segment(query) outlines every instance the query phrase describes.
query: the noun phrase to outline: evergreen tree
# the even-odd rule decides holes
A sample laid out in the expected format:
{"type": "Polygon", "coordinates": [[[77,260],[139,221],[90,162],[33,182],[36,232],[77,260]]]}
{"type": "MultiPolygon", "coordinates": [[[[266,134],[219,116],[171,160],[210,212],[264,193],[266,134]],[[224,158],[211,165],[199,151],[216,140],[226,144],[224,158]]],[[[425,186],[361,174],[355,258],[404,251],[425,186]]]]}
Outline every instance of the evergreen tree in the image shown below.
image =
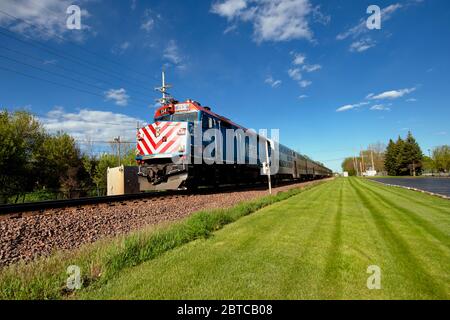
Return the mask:
{"type": "Polygon", "coordinates": [[[409,175],[409,169],[408,167],[409,163],[406,156],[407,156],[407,146],[404,140],[399,136],[396,142],[396,159],[395,163],[396,171],[396,175],[402,176],[409,175]]]}
{"type": "Polygon", "coordinates": [[[416,175],[421,173],[422,167],[423,154],[421,149],[411,132],[408,132],[408,134],[404,144],[403,151],[403,159],[405,163],[407,171],[410,175],[416,175]]]}
{"type": "Polygon", "coordinates": [[[393,141],[394,140],[390,139],[387,148],[386,147],[385,159],[384,163],[385,169],[390,176],[394,176],[397,174],[396,167],[397,150],[396,145],[393,141]]]}

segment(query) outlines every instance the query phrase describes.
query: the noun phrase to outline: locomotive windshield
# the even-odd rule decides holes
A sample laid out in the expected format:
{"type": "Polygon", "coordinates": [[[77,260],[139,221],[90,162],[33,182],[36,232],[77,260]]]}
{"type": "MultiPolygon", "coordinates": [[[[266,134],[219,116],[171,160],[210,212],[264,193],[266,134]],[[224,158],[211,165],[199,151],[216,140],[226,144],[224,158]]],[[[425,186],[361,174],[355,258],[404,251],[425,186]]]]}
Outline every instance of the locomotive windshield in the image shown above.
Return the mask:
{"type": "Polygon", "coordinates": [[[155,119],[155,120],[162,121],[170,121],[189,122],[194,122],[198,121],[198,112],[189,112],[187,113],[178,113],[165,115],[155,119]]]}

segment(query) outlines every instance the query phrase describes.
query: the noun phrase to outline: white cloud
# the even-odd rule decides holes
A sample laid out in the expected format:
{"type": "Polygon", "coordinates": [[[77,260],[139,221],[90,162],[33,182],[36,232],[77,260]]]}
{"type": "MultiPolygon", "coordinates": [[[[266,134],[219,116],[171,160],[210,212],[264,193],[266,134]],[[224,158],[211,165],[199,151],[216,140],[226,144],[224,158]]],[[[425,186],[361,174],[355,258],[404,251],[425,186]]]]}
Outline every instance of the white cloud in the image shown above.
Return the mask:
{"type": "Polygon", "coordinates": [[[155,21],[151,15],[151,12],[148,8],[144,13],[144,17],[140,27],[141,29],[147,31],[145,32],[149,32],[153,29],[155,21]]]}
{"type": "Polygon", "coordinates": [[[305,88],[311,85],[312,83],[311,81],[307,80],[303,80],[299,82],[299,85],[303,88],[305,88]]]}
{"type": "Polygon", "coordinates": [[[133,10],[133,12],[136,8],[137,4],[137,0],[131,0],[131,10],[133,10]]]}
{"type": "MultiPolygon", "coordinates": [[[[360,19],[359,23],[353,27],[348,30],[337,35],[337,40],[343,40],[349,37],[355,38],[362,34],[366,33],[371,30],[369,30],[366,25],[366,20],[368,16],[365,17],[360,19]]],[[[399,9],[403,7],[400,3],[395,3],[397,4],[393,4],[386,7],[381,10],[381,14],[382,24],[391,18],[393,13],[399,9]]]]}
{"type": "Polygon", "coordinates": [[[6,27],[13,31],[41,39],[53,39],[62,40],[58,37],[68,36],[77,41],[84,41],[85,31],[91,30],[86,21],[90,15],[86,8],[84,1],[78,4],[82,10],[81,15],[81,32],[77,30],[75,32],[67,28],[66,23],[67,17],[66,10],[73,2],[69,0],[13,0],[9,1],[2,0],[0,3],[0,9],[12,16],[0,14],[0,26],[6,27]],[[24,20],[24,21],[15,19],[14,17],[24,20]],[[57,14],[59,12],[62,14],[57,14]]]}
{"type": "Polygon", "coordinates": [[[294,59],[292,63],[295,65],[301,65],[305,62],[306,58],[306,56],[304,54],[298,53],[293,52],[292,54],[294,55],[294,59]]]}
{"type": "Polygon", "coordinates": [[[130,47],[130,43],[127,41],[124,42],[114,47],[113,46],[112,53],[120,55],[122,54],[130,47]]]}
{"type": "Polygon", "coordinates": [[[129,97],[126,93],[126,91],[123,87],[119,89],[111,89],[105,92],[105,96],[107,100],[112,100],[116,103],[115,104],[120,106],[124,106],[128,105],[128,101],[129,97]]]}
{"type": "Polygon", "coordinates": [[[302,95],[301,95],[297,98],[302,99],[308,98],[308,96],[304,94],[302,95]]]}
{"type": "Polygon", "coordinates": [[[310,65],[305,63],[306,59],[306,55],[292,51],[290,53],[293,57],[292,64],[295,66],[289,69],[288,68],[288,73],[289,77],[295,81],[297,81],[300,87],[304,88],[312,84],[310,80],[303,79],[302,72],[303,71],[310,73],[321,69],[323,67],[318,64],[314,64],[310,65]]]}
{"type": "Polygon", "coordinates": [[[415,98],[410,98],[405,101],[409,102],[415,102],[418,100],[415,98]]]}
{"type": "Polygon", "coordinates": [[[39,119],[43,124],[45,128],[51,132],[64,131],[71,135],[77,139],[88,139],[104,141],[109,141],[118,136],[122,136],[123,140],[134,141],[136,133],[136,126],[138,122],[142,125],[145,124],[143,120],[123,114],[106,111],[91,110],[87,109],[82,109],[77,112],[70,113],[64,111],[63,107],[55,107],[52,111],[48,112],[45,117],[39,119]]]}
{"type": "Polygon", "coordinates": [[[212,12],[226,18],[230,21],[235,20],[252,23],[254,32],[254,40],[258,42],[267,41],[286,41],[294,39],[303,39],[312,40],[313,34],[309,27],[308,16],[314,12],[317,18],[318,7],[313,8],[308,0],[231,0],[221,0],[214,3],[211,8],[212,12]]]}
{"type": "Polygon", "coordinates": [[[142,29],[148,32],[152,30],[154,25],[154,20],[151,18],[149,18],[141,24],[141,29],[142,29]]]}
{"type": "Polygon", "coordinates": [[[302,71],[303,70],[307,72],[312,72],[320,70],[322,67],[322,66],[318,64],[313,64],[315,65],[305,65],[302,67],[302,71]]]}
{"type": "Polygon", "coordinates": [[[374,100],[391,99],[395,99],[400,98],[416,90],[416,88],[407,88],[403,89],[397,90],[386,91],[377,95],[373,95],[373,94],[368,98],[374,100]]]}
{"type": "Polygon", "coordinates": [[[371,110],[380,111],[389,111],[390,109],[390,108],[382,104],[378,104],[373,106],[369,109],[371,110]]]}
{"type": "Polygon", "coordinates": [[[232,19],[241,13],[247,6],[247,0],[228,0],[221,2],[217,2],[212,5],[211,11],[219,15],[227,18],[231,20],[232,19]]]}
{"type": "Polygon", "coordinates": [[[269,84],[272,88],[276,88],[280,86],[282,82],[281,80],[277,80],[273,79],[273,77],[272,76],[268,76],[265,80],[265,83],[269,84]]]}
{"type": "Polygon", "coordinates": [[[177,45],[175,41],[174,40],[170,40],[167,45],[163,53],[163,58],[172,64],[179,68],[184,68],[184,63],[183,65],[184,58],[181,54],[177,45]]]}
{"type": "Polygon", "coordinates": [[[349,50],[352,52],[363,52],[375,46],[376,44],[377,43],[370,38],[365,38],[353,42],[350,46],[349,50]]]}
{"type": "Polygon", "coordinates": [[[300,68],[290,68],[289,70],[288,68],[288,73],[289,77],[296,81],[300,81],[302,78],[302,76],[300,68]]]}
{"type": "Polygon", "coordinates": [[[348,104],[338,108],[337,110],[336,108],[336,112],[342,112],[347,111],[361,107],[361,106],[369,104],[368,102],[360,102],[362,103],[352,104],[348,104]]]}

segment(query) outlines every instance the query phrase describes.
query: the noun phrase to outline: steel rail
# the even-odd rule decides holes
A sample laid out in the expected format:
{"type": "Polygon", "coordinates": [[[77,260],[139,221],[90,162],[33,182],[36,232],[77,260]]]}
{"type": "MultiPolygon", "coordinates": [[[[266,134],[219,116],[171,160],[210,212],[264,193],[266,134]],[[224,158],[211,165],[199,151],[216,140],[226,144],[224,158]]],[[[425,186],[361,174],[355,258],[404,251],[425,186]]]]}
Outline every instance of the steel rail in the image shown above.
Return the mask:
{"type": "Polygon", "coordinates": [[[122,202],[126,201],[149,198],[180,194],[185,194],[186,190],[181,190],[179,191],[169,191],[153,192],[130,194],[109,196],[86,197],[74,199],[52,200],[10,204],[4,204],[0,205],[0,216],[7,214],[34,211],[40,211],[48,209],[52,209],[63,208],[106,203],[122,202]]]}

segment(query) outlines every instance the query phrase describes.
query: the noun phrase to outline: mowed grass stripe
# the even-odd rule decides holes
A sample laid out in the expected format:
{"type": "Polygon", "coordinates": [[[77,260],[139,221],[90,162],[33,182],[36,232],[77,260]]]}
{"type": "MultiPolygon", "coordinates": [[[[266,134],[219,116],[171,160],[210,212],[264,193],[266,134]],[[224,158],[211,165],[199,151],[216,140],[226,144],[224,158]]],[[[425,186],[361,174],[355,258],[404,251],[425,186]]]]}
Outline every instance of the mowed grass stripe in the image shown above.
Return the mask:
{"type": "Polygon", "coordinates": [[[316,294],[318,286],[317,281],[309,282],[308,278],[320,276],[315,265],[306,263],[302,264],[298,261],[302,256],[314,259],[314,253],[310,253],[310,249],[317,241],[317,233],[326,217],[325,213],[319,215],[315,214],[315,208],[323,206],[336,186],[331,182],[306,191],[301,196],[295,196],[296,201],[290,202],[283,201],[287,206],[272,205],[270,215],[264,210],[243,218],[219,231],[209,240],[199,240],[167,254],[164,258],[155,260],[130,270],[123,277],[112,282],[103,290],[92,295],[86,295],[81,297],[114,297],[165,299],[240,298],[251,297],[257,299],[271,297],[278,300],[291,295],[293,299],[299,292],[306,296],[316,294]],[[293,214],[295,205],[302,209],[293,214]],[[304,286],[305,282],[311,285],[304,286]]]}
{"type": "MultiPolygon", "coordinates": [[[[420,233],[420,229],[432,236],[441,243],[434,243],[437,245],[442,245],[447,249],[449,249],[450,241],[450,232],[449,234],[450,227],[444,231],[442,231],[439,225],[435,225],[436,219],[427,219],[416,213],[417,212],[424,212],[425,208],[416,208],[414,211],[411,207],[402,206],[391,200],[389,200],[389,195],[385,192],[380,192],[375,188],[360,180],[357,182],[364,187],[366,191],[370,192],[376,200],[377,199],[388,210],[395,213],[397,218],[401,221],[408,224],[412,227],[417,229],[420,233]]],[[[445,225],[445,220],[439,219],[440,225],[445,225]]],[[[450,217],[450,213],[449,211],[448,217],[450,217]]]]}
{"type": "MultiPolygon", "coordinates": [[[[242,218],[216,232],[209,239],[200,239],[168,252],[157,258],[126,270],[99,289],[81,292],[77,297],[84,298],[191,299],[332,299],[349,298],[353,299],[412,298],[448,298],[449,289],[447,272],[439,273],[449,258],[437,250],[432,251],[434,256],[416,257],[416,249],[420,252],[431,245],[430,239],[423,239],[429,233],[419,232],[414,223],[400,219],[396,213],[386,213],[386,203],[382,203],[359,182],[342,178],[319,186],[242,218]],[[380,265],[382,272],[382,290],[369,290],[366,285],[368,265],[380,265]]],[[[390,201],[395,201],[395,196],[391,196],[390,201]]]]}
{"type": "Polygon", "coordinates": [[[376,188],[381,191],[382,190],[389,193],[391,195],[396,195],[399,202],[407,202],[416,204],[429,210],[434,211],[444,218],[449,216],[450,210],[448,200],[437,197],[430,198],[429,194],[423,193],[417,191],[413,192],[402,187],[394,186],[387,186],[380,182],[373,181],[369,180],[365,180],[368,184],[376,188]],[[430,206],[430,202],[432,202],[433,206],[430,206]]]}
{"type": "MultiPolygon", "coordinates": [[[[448,272],[448,268],[450,261],[450,239],[448,235],[440,231],[434,223],[444,224],[445,220],[441,219],[433,219],[433,223],[423,219],[419,216],[411,209],[398,206],[390,200],[387,200],[388,196],[379,194],[377,189],[370,184],[371,188],[367,188],[367,184],[366,180],[355,180],[361,184],[365,191],[370,193],[378,203],[384,207],[383,211],[387,218],[390,224],[397,234],[401,235],[406,242],[414,248],[412,251],[420,262],[427,262],[427,270],[434,273],[442,278],[442,282],[448,286],[450,285],[450,278],[448,272]],[[437,256],[444,258],[442,259],[433,259],[437,256]]],[[[424,213],[425,209],[418,208],[417,210],[424,213]]],[[[433,217],[433,214],[428,215],[433,217]]]]}
{"type": "MultiPolygon", "coordinates": [[[[377,200],[364,193],[368,189],[362,188],[362,184],[356,183],[352,178],[351,182],[361,200],[370,213],[378,231],[385,241],[388,249],[397,260],[398,272],[403,275],[404,279],[410,283],[410,286],[416,286],[420,290],[411,292],[411,298],[430,298],[447,299],[448,297],[445,287],[445,283],[443,284],[428,273],[427,268],[424,267],[412,251],[409,245],[396,229],[388,222],[392,217],[392,215],[387,215],[388,211],[381,209],[377,200]]],[[[398,219],[395,223],[399,223],[398,219]]]]}

